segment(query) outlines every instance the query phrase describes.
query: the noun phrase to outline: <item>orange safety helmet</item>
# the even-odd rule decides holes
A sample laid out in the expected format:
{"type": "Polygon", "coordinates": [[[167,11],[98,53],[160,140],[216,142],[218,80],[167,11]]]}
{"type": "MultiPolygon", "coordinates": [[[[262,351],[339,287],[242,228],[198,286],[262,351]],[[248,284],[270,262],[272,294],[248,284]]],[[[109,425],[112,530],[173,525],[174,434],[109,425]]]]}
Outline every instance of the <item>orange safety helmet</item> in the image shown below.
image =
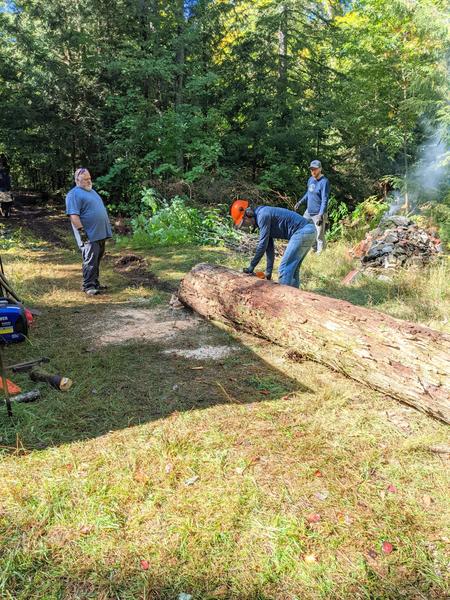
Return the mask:
{"type": "Polygon", "coordinates": [[[230,213],[236,227],[239,227],[242,223],[246,210],[249,206],[249,200],[235,200],[231,206],[230,213]]]}

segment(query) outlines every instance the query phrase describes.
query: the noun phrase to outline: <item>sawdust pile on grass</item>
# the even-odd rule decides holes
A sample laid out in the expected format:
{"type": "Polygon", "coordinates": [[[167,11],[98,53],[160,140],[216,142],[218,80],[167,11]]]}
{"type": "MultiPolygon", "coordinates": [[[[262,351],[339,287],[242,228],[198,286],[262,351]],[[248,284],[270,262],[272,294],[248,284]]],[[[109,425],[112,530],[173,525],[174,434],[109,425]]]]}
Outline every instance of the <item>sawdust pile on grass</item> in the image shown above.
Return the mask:
{"type": "Polygon", "coordinates": [[[98,348],[111,344],[120,344],[139,341],[158,342],[164,342],[190,329],[198,327],[202,321],[199,317],[186,311],[175,311],[165,308],[151,309],[128,307],[123,307],[109,310],[104,316],[96,316],[95,323],[90,324],[89,328],[94,348],[98,348]]]}
{"type": "Polygon", "coordinates": [[[218,360],[228,357],[233,351],[236,351],[236,347],[230,346],[218,346],[207,345],[192,349],[175,349],[165,350],[164,354],[175,355],[190,359],[199,360],[209,359],[218,360]]]}

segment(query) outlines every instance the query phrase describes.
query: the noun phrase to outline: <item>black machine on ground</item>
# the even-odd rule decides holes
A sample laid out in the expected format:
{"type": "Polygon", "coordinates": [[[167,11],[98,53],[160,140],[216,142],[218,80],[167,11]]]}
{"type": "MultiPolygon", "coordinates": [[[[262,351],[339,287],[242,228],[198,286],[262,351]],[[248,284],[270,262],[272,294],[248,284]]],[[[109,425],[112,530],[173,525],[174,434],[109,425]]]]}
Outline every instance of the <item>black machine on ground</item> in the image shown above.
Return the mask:
{"type": "Polygon", "coordinates": [[[2,260],[0,256],[0,344],[7,344],[24,341],[27,337],[28,333],[28,327],[33,319],[31,312],[25,308],[21,301],[6,278],[4,272],[2,260]]]}

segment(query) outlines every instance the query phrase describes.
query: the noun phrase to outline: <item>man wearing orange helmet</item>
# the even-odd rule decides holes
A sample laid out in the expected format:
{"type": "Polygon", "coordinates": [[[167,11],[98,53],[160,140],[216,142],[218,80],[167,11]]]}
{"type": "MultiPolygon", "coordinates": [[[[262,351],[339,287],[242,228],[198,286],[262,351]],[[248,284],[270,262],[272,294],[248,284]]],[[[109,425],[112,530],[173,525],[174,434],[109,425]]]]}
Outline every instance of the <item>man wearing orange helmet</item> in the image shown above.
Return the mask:
{"type": "Polygon", "coordinates": [[[289,241],[280,264],[278,278],[279,283],[299,288],[300,284],[299,269],[305,257],[315,240],[315,227],[311,222],[294,212],[283,208],[264,206],[259,206],[253,209],[247,200],[236,200],[231,207],[231,214],[236,228],[250,229],[257,227],[259,231],[259,239],[255,254],[249,266],[242,270],[246,273],[251,275],[263,256],[266,252],[266,278],[271,279],[275,255],[274,239],[284,239],[289,241]]]}

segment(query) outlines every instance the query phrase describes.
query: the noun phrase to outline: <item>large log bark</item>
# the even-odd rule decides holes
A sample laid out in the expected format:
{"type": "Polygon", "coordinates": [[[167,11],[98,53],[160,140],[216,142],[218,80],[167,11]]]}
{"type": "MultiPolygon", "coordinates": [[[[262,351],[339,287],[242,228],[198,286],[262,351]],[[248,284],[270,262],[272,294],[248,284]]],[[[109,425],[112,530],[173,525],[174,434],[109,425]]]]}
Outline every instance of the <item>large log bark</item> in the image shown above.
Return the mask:
{"type": "Polygon", "coordinates": [[[299,290],[239,273],[223,267],[200,263],[186,275],[180,285],[179,297],[182,302],[207,318],[224,322],[294,351],[300,355],[323,364],[363,384],[408,404],[445,422],[450,424],[450,336],[413,323],[399,320],[373,310],[352,305],[348,302],[299,290]]]}

